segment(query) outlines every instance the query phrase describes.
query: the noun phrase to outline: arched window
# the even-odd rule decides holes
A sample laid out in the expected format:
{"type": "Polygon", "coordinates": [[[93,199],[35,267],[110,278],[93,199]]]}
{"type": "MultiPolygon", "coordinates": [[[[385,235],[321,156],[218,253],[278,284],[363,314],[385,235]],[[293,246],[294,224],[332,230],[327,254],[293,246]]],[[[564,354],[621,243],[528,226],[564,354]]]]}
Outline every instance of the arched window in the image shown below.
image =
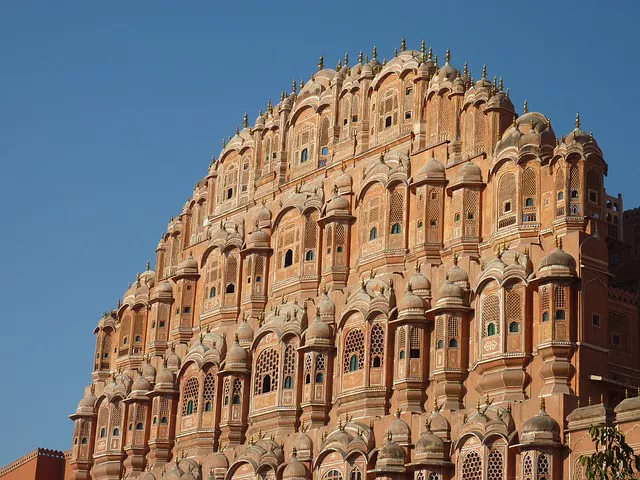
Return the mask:
{"type": "Polygon", "coordinates": [[[284,388],[287,389],[292,389],[293,387],[293,381],[291,376],[287,376],[284,381],[284,388]]]}
{"type": "Polygon", "coordinates": [[[315,378],[315,382],[318,383],[323,383],[324,381],[324,377],[323,373],[320,372],[316,374],[315,378]]]}
{"type": "Polygon", "coordinates": [[[113,429],[113,436],[118,436],[120,435],[120,431],[117,427],[113,429]]]}
{"type": "Polygon", "coordinates": [[[457,339],[453,338],[449,340],[449,347],[452,348],[456,348],[458,347],[458,343],[457,339]]]}
{"type": "Polygon", "coordinates": [[[227,200],[231,199],[233,196],[233,188],[229,188],[227,191],[227,200]]]}
{"type": "Polygon", "coordinates": [[[101,428],[100,433],[100,438],[102,438],[106,437],[106,428],[101,428]]]}
{"type": "Polygon", "coordinates": [[[558,193],[557,191],[557,199],[559,200],[563,200],[564,198],[564,193],[563,191],[559,191],[558,193]]]}
{"type": "Polygon", "coordinates": [[[204,411],[207,412],[211,412],[212,410],[212,406],[211,402],[206,402],[205,405],[204,411]]]}
{"type": "Polygon", "coordinates": [[[392,118],[391,116],[387,116],[385,119],[385,128],[387,128],[391,126],[392,124],[392,118]]]}
{"type": "Polygon", "coordinates": [[[556,310],[555,315],[555,319],[558,320],[565,320],[566,316],[566,314],[564,310],[556,310]]]}
{"type": "Polygon", "coordinates": [[[350,480],[362,480],[362,474],[359,468],[358,467],[354,467],[351,472],[350,475],[350,480]]]}
{"type": "Polygon", "coordinates": [[[308,148],[303,148],[300,154],[300,162],[302,163],[308,161],[308,148]]]}
{"type": "Polygon", "coordinates": [[[394,225],[393,223],[391,230],[391,234],[400,234],[401,232],[401,226],[399,223],[395,223],[394,225]]]}
{"type": "Polygon", "coordinates": [[[549,312],[543,312],[542,319],[543,322],[549,321],[550,315],[549,317],[549,312]]]}
{"type": "Polygon", "coordinates": [[[477,451],[474,450],[469,452],[465,455],[462,463],[461,474],[461,478],[464,480],[480,480],[483,478],[482,473],[482,459],[480,455],[477,451]]]}
{"type": "Polygon", "coordinates": [[[81,444],[86,445],[88,443],[87,438],[88,437],[83,437],[81,441],[81,444]]]}
{"type": "Polygon", "coordinates": [[[364,368],[364,335],[361,329],[356,328],[349,331],[345,338],[344,349],[344,366],[343,371],[346,373],[356,371],[364,368]]]}
{"type": "Polygon", "coordinates": [[[237,394],[233,396],[233,405],[239,405],[241,403],[241,399],[240,395],[237,394]]]}
{"type": "Polygon", "coordinates": [[[143,423],[140,422],[136,424],[136,430],[139,431],[143,430],[144,428],[143,423]]]}
{"type": "Polygon", "coordinates": [[[411,328],[409,342],[410,340],[410,347],[409,354],[410,358],[420,358],[421,354],[420,348],[421,340],[421,333],[419,329],[414,327],[415,328],[411,328]]]}
{"type": "Polygon", "coordinates": [[[333,469],[326,472],[323,478],[323,480],[342,480],[342,476],[340,472],[337,470],[333,469]]]}
{"type": "Polygon", "coordinates": [[[161,417],[160,423],[163,424],[167,424],[168,422],[168,420],[166,416],[162,416],[164,417],[161,417]]]}
{"type": "Polygon", "coordinates": [[[372,227],[369,232],[369,240],[372,241],[376,239],[377,239],[378,234],[377,231],[377,227],[372,227]]]}
{"type": "Polygon", "coordinates": [[[284,267],[288,267],[292,265],[293,263],[293,251],[292,249],[288,249],[285,254],[284,261],[284,267]]]}
{"type": "Polygon", "coordinates": [[[235,293],[235,284],[231,283],[226,286],[225,292],[229,294],[234,293],[235,293]]]}
{"type": "Polygon", "coordinates": [[[277,390],[278,386],[278,374],[280,361],[278,351],[274,348],[267,348],[261,352],[256,361],[254,390],[254,394],[257,395],[277,390]]]}
{"type": "Polygon", "coordinates": [[[444,347],[444,341],[442,339],[437,342],[437,349],[443,349],[444,347]]]}
{"type": "Polygon", "coordinates": [[[314,250],[308,250],[305,255],[305,260],[308,261],[313,261],[315,258],[315,254],[314,250]]]}
{"type": "Polygon", "coordinates": [[[534,199],[529,197],[525,199],[525,206],[528,207],[534,207],[534,199]]]}
{"type": "Polygon", "coordinates": [[[514,321],[509,324],[509,332],[512,333],[517,333],[520,331],[520,327],[519,323],[514,321]]]}
{"type": "Polygon", "coordinates": [[[187,403],[186,414],[189,415],[193,414],[194,412],[194,402],[193,400],[189,400],[187,403]]]}
{"type": "Polygon", "coordinates": [[[496,327],[494,323],[489,323],[487,327],[487,336],[492,336],[496,334],[496,327]]]}
{"type": "Polygon", "coordinates": [[[399,353],[399,357],[400,359],[404,359],[405,357],[405,351],[403,350],[402,349],[399,353]]]}
{"type": "Polygon", "coordinates": [[[224,404],[225,406],[229,404],[229,397],[227,394],[224,398],[224,404]]]}

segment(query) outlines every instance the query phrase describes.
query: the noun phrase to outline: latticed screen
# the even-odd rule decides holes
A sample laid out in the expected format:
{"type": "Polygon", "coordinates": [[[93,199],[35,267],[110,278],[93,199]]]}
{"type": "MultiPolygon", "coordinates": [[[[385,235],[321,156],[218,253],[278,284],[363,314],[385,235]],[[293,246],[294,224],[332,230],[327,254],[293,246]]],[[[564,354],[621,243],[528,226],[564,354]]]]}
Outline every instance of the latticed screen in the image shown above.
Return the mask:
{"type": "Polygon", "coordinates": [[[383,366],[384,356],[384,331],[380,323],[373,326],[371,333],[371,366],[375,367],[379,367],[383,366]]]}
{"type": "Polygon", "coordinates": [[[512,322],[516,322],[519,324],[522,317],[522,301],[520,293],[516,289],[512,289],[507,292],[506,299],[506,317],[509,324],[512,322]]]}
{"type": "Polygon", "coordinates": [[[356,356],[355,365],[355,369],[359,370],[364,368],[364,335],[361,329],[352,329],[347,335],[345,339],[344,362],[344,372],[349,372],[351,360],[354,355],[356,356]]]}
{"type": "Polygon", "coordinates": [[[166,397],[161,397],[160,402],[160,417],[168,417],[169,411],[169,399],[166,397]]]}
{"type": "MultiPolygon", "coordinates": [[[[532,168],[527,168],[522,175],[522,195],[523,199],[522,204],[525,210],[534,208],[537,204],[537,187],[536,174],[532,168]]],[[[526,216],[522,218],[525,221],[535,221],[535,217],[531,218],[526,216]]]]}
{"type": "Polygon", "coordinates": [[[441,316],[437,318],[436,325],[436,342],[437,344],[444,339],[444,318],[441,316]]]}
{"type": "Polygon", "coordinates": [[[406,344],[406,334],[404,326],[399,328],[398,339],[398,346],[400,350],[404,349],[406,344]]]}
{"type": "Polygon", "coordinates": [[[523,466],[523,480],[533,480],[533,465],[532,456],[530,452],[526,452],[524,455],[523,466]]]}
{"type": "Polygon", "coordinates": [[[498,450],[492,449],[488,455],[487,472],[487,480],[503,480],[503,454],[498,450]]]}
{"type": "Polygon", "coordinates": [[[547,477],[550,473],[550,464],[549,457],[543,453],[538,456],[537,463],[537,475],[538,479],[548,478],[547,477]]]}
{"type": "Polygon", "coordinates": [[[305,249],[315,249],[317,244],[317,232],[318,228],[315,217],[317,217],[317,213],[314,213],[313,215],[306,218],[305,227],[305,249]]]}
{"type": "Polygon", "coordinates": [[[308,354],[305,354],[304,366],[304,370],[305,374],[309,374],[311,372],[312,362],[312,357],[310,353],[306,353],[308,354]]]}
{"type": "Polygon", "coordinates": [[[559,309],[566,308],[566,304],[565,287],[559,285],[554,287],[554,308],[559,309]]]}
{"type": "Polygon", "coordinates": [[[199,382],[196,377],[192,377],[186,382],[183,393],[183,415],[189,415],[196,412],[198,409],[198,404],[199,382]],[[192,403],[190,408],[190,400],[192,403]]]}
{"type": "Polygon", "coordinates": [[[336,242],[336,246],[344,246],[346,242],[346,230],[344,224],[340,223],[336,223],[336,233],[335,238],[336,242]]]}
{"type": "Polygon", "coordinates": [[[316,373],[320,372],[324,372],[326,367],[326,358],[324,354],[321,353],[316,356],[315,365],[315,367],[316,373]]]}
{"type": "Polygon", "coordinates": [[[205,377],[204,384],[203,398],[203,402],[213,402],[215,397],[215,376],[212,372],[208,372],[205,377]]]}
{"type": "Polygon", "coordinates": [[[237,278],[238,266],[238,261],[236,255],[230,255],[227,259],[226,265],[225,280],[228,283],[235,283],[237,278]]]}
{"type": "Polygon", "coordinates": [[[500,316],[500,311],[499,298],[497,294],[490,294],[483,297],[482,302],[482,337],[487,337],[491,330],[495,334],[499,334],[500,316]],[[494,325],[495,330],[489,328],[490,323],[494,325]]]}
{"type": "Polygon", "coordinates": [[[469,451],[465,456],[462,464],[461,475],[461,480],[482,480],[482,460],[480,454],[476,451],[469,451]]]}
{"type": "Polygon", "coordinates": [[[273,348],[266,348],[259,356],[256,363],[256,367],[254,393],[259,394],[266,393],[277,390],[278,380],[279,356],[278,352],[273,348]],[[267,387],[268,387],[267,391],[263,391],[267,387]]]}
{"type": "Polygon", "coordinates": [[[630,334],[629,319],[625,314],[611,310],[609,313],[609,343],[611,347],[617,350],[628,352],[629,350],[629,342],[630,334]]]}
{"type": "MultiPolygon", "coordinates": [[[[516,177],[514,173],[509,172],[502,175],[499,182],[498,191],[498,200],[497,204],[498,216],[501,217],[507,215],[512,215],[515,211],[516,177]]],[[[509,220],[503,220],[499,221],[498,226],[500,228],[511,225],[516,222],[514,216],[513,221],[509,220]]]]}
{"type": "Polygon", "coordinates": [[[116,400],[112,405],[111,420],[112,418],[112,426],[117,426],[121,425],[123,418],[123,409],[120,401],[116,400]]]}
{"type": "Polygon", "coordinates": [[[449,316],[448,319],[448,337],[449,339],[454,338],[458,338],[460,335],[460,325],[459,318],[454,316],[449,316]]]}
{"type": "Polygon", "coordinates": [[[396,223],[402,223],[404,218],[404,213],[403,208],[404,200],[403,193],[397,189],[394,189],[391,195],[389,223],[392,225],[396,223]]]}
{"type": "Polygon", "coordinates": [[[292,345],[288,344],[285,349],[284,360],[284,374],[289,375],[295,373],[295,357],[296,359],[295,349],[292,345]]]}
{"type": "Polygon", "coordinates": [[[239,379],[235,379],[233,385],[233,403],[235,404],[239,404],[241,400],[242,396],[242,380],[239,379]]]}

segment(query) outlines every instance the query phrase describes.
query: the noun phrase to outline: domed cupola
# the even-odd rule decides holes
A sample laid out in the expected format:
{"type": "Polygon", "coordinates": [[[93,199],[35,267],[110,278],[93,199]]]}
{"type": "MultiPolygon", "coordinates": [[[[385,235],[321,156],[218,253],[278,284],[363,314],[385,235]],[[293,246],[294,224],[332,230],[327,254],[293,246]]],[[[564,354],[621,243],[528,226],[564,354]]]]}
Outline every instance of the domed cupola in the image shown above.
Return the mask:
{"type": "MultiPolygon", "coordinates": [[[[420,265],[416,261],[416,267],[414,272],[409,281],[412,286],[412,289],[415,294],[419,296],[428,303],[430,303],[431,297],[431,283],[428,278],[423,275],[420,270],[420,265]]],[[[426,306],[429,308],[429,305],[426,306]]]]}
{"type": "Polygon", "coordinates": [[[249,235],[247,241],[246,248],[270,248],[270,239],[269,235],[266,231],[259,227],[259,222],[256,221],[253,231],[249,235]]]}
{"type": "Polygon", "coordinates": [[[524,422],[522,428],[521,443],[531,445],[560,445],[560,427],[556,420],[549,416],[546,411],[545,398],[540,398],[540,411],[533,417],[524,422]]]}
{"type": "Polygon", "coordinates": [[[248,354],[246,350],[240,345],[239,341],[238,334],[236,333],[233,346],[230,350],[226,357],[225,366],[225,370],[230,371],[244,371],[248,369],[248,354]]]}
{"type": "Polygon", "coordinates": [[[174,386],[174,375],[172,371],[167,368],[167,360],[164,358],[163,365],[159,370],[155,382],[154,390],[173,390],[174,386]]]}
{"type": "Polygon", "coordinates": [[[342,194],[347,193],[351,193],[352,189],[353,180],[351,176],[344,170],[344,164],[343,168],[340,174],[336,177],[335,181],[335,185],[338,189],[338,193],[342,194]]]}
{"type": "Polygon", "coordinates": [[[548,254],[540,261],[538,269],[539,273],[539,277],[574,277],[576,274],[576,262],[573,256],[563,251],[560,239],[556,236],[555,240],[556,246],[554,250],[548,254]]]}
{"type": "Polygon", "coordinates": [[[425,422],[425,429],[415,446],[416,458],[420,463],[426,463],[430,461],[439,462],[445,461],[447,458],[444,439],[434,433],[431,429],[430,421],[427,419],[425,422]]]}
{"type": "Polygon", "coordinates": [[[306,345],[312,347],[319,346],[328,347],[333,345],[332,340],[331,328],[329,326],[317,313],[306,333],[306,345]]]}
{"type": "Polygon", "coordinates": [[[151,389],[151,385],[149,381],[140,373],[138,373],[133,382],[131,388],[131,392],[129,396],[130,398],[137,397],[142,397],[146,399],[146,393],[151,389]]]}
{"type": "Polygon", "coordinates": [[[438,291],[436,303],[436,307],[453,306],[464,306],[464,292],[462,288],[452,282],[447,278],[438,291]]]}
{"type": "Polygon", "coordinates": [[[190,253],[189,257],[180,263],[179,263],[177,271],[177,276],[183,276],[198,275],[198,261],[194,258],[192,253],[190,253]]]}
{"type": "Polygon", "coordinates": [[[375,466],[374,473],[403,473],[406,471],[405,466],[406,454],[404,449],[397,443],[393,440],[393,436],[391,432],[387,432],[387,438],[381,449],[379,450],[375,466]]]}
{"type": "Polygon", "coordinates": [[[350,203],[345,197],[338,195],[338,189],[337,184],[334,188],[334,194],[327,203],[325,211],[327,215],[335,214],[350,215],[350,203]]]}
{"type": "Polygon", "coordinates": [[[472,185],[478,185],[483,184],[482,173],[481,168],[469,161],[462,166],[457,182],[457,184],[472,185]]]}
{"type": "Polygon", "coordinates": [[[175,345],[172,343],[169,351],[166,355],[167,365],[166,365],[168,369],[175,373],[179,370],[181,363],[180,356],[176,353],[175,349],[175,345]]]}
{"type": "Polygon", "coordinates": [[[389,427],[385,430],[385,436],[391,435],[394,440],[401,446],[408,446],[411,442],[411,430],[409,426],[405,421],[401,419],[400,414],[400,409],[397,409],[395,413],[395,418],[389,427]]]}
{"type": "Polygon", "coordinates": [[[96,385],[92,384],[88,395],[85,394],[84,398],[80,400],[75,415],[78,416],[92,416],[94,413],[94,407],[97,400],[95,393],[95,386],[96,385]]]}
{"type": "Polygon", "coordinates": [[[271,217],[272,215],[270,210],[266,207],[264,201],[261,206],[256,215],[255,220],[258,224],[258,226],[262,228],[271,226],[271,217]]]}
{"type": "Polygon", "coordinates": [[[331,298],[329,297],[327,288],[325,287],[321,298],[318,304],[318,312],[321,318],[325,319],[328,321],[333,321],[335,314],[336,309],[335,304],[331,298]]]}
{"type": "Polygon", "coordinates": [[[574,143],[583,144],[589,143],[594,141],[592,136],[582,130],[581,129],[580,117],[578,113],[576,115],[575,126],[574,130],[565,137],[564,136],[563,143],[566,145],[570,145],[574,143]]]}
{"type": "Polygon", "coordinates": [[[448,273],[448,278],[450,282],[455,284],[459,286],[465,290],[469,290],[469,280],[467,272],[465,270],[458,266],[458,257],[457,253],[454,253],[453,258],[453,265],[448,273]]]}
{"type": "Polygon", "coordinates": [[[307,480],[308,476],[308,470],[304,463],[297,459],[297,449],[294,447],[292,450],[291,458],[285,467],[282,474],[282,480],[307,480]]]}
{"type": "Polygon", "coordinates": [[[410,282],[407,285],[407,289],[404,295],[401,299],[398,305],[398,309],[401,316],[410,315],[412,311],[418,312],[421,316],[424,314],[425,304],[422,298],[414,293],[412,285],[410,282]]]}
{"type": "Polygon", "coordinates": [[[217,450],[207,455],[204,464],[209,470],[209,479],[214,480],[223,479],[227,473],[229,466],[229,462],[225,454],[216,449],[217,450]]]}
{"type": "Polygon", "coordinates": [[[311,439],[307,433],[304,433],[305,427],[304,422],[302,422],[300,428],[301,432],[295,440],[294,447],[297,451],[298,459],[302,461],[307,461],[312,460],[313,452],[313,443],[311,439]]]}
{"type": "Polygon", "coordinates": [[[155,381],[156,373],[156,369],[151,364],[147,362],[142,368],[142,376],[148,381],[152,383],[155,381]]]}
{"type": "Polygon", "coordinates": [[[433,151],[430,159],[422,166],[418,172],[414,182],[415,185],[419,185],[425,183],[440,183],[446,181],[445,167],[440,161],[436,159],[433,151]]]}
{"type": "Polygon", "coordinates": [[[238,336],[239,344],[243,347],[248,348],[251,344],[253,340],[254,336],[254,331],[250,324],[247,322],[247,318],[243,315],[242,320],[236,331],[236,335],[238,336]]]}

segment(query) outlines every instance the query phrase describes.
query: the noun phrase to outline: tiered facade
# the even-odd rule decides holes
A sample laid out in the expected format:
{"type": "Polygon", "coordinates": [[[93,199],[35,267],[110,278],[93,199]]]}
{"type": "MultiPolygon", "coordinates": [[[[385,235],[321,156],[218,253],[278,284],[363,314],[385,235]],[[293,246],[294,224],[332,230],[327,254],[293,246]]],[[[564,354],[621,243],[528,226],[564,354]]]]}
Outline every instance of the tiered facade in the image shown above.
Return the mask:
{"type": "Polygon", "coordinates": [[[368,59],[324,69],[322,58],[315,75],[258,116],[253,128],[247,122],[225,146],[158,244],[155,270],[140,273],[116,307],[98,322],[93,380],[75,414],[71,466],[74,479],[297,479],[354,480],[373,479],[470,480],[582,478],[576,456],[592,448],[585,432],[591,421],[618,422],[624,430],[640,416],[633,397],[623,401],[625,391],[640,384],[637,296],[610,286],[607,240],[620,234],[607,210],[615,198],[605,195],[604,180],[608,167],[594,137],[579,126],[558,140],[547,116],[526,110],[518,116],[500,80],[473,79],[467,70],[453,68],[448,51],[442,67],[430,52],[406,50],[404,44],[389,62],[368,59]]]}

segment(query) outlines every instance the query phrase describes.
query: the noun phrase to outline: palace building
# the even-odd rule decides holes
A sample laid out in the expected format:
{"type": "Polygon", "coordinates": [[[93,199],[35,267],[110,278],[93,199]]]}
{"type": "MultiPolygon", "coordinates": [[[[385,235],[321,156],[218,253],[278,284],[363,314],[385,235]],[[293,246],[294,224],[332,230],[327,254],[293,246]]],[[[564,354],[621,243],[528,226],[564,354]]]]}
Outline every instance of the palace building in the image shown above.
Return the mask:
{"type": "Polygon", "coordinates": [[[92,380],[73,415],[74,429],[67,479],[211,480],[240,479],[325,480],[407,479],[424,480],[584,479],[577,457],[594,449],[587,431],[591,424],[617,424],[631,445],[640,445],[640,398],[636,394],[640,379],[638,295],[617,285],[610,253],[623,246],[622,196],[608,196],[603,183],[609,167],[592,133],[583,130],[577,115],[574,129],[560,136],[543,113],[515,109],[501,79],[488,79],[486,66],[476,80],[466,68],[454,68],[448,51],[443,65],[430,49],[408,50],[403,42],[390,61],[364,58],[326,69],[321,57],[317,72],[258,115],[252,127],[247,118],[213,161],[188,200],[172,218],[156,249],[155,271],[148,267],[132,281],[121,300],[97,322],[92,380]]]}

